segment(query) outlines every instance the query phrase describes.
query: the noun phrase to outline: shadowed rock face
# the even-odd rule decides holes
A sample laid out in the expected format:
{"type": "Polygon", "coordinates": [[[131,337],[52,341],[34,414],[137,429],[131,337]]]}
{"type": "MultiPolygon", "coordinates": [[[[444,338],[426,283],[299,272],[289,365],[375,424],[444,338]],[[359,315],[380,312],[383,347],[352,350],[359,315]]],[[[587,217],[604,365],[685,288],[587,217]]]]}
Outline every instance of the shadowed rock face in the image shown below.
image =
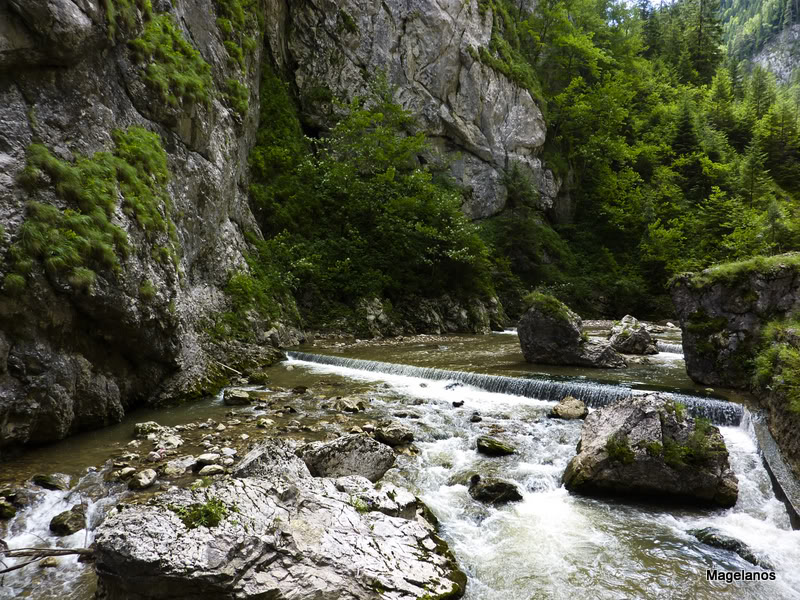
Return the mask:
{"type": "Polygon", "coordinates": [[[105,520],[96,537],[99,596],[107,600],[125,600],[264,598],[371,600],[380,597],[395,600],[415,600],[423,596],[457,598],[463,594],[467,578],[455,567],[450,552],[418,510],[411,494],[389,486],[389,491],[375,490],[365,478],[313,478],[288,445],[283,450],[273,441],[263,461],[256,456],[249,459],[247,468],[258,470],[259,463],[272,464],[279,458],[281,468],[263,470],[264,477],[231,479],[194,492],[183,490],[162,495],[146,506],[131,506],[105,520]],[[225,515],[217,526],[188,529],[176,513],[182,507],[206,503],[210,500],[225,507],[225,515]]]}
{"type": "Polygon", "coordinates": [[[562,479],[568,490],[590,495],[614,495],[640,497],[657,501],[728,507],[734,505],[738,496],[738,481],[730,466],[724,441],[718,429],[708,424],[700,425],[690,417],[683,415],[681,409],[656,395],[632,397],[591,413],[585,420],[578,452],[568,465],[562,479]]]}
{"type": "Polygon", "coordinates": [[[556,301],[560,305],[557,311],[534,305],[524,314],[518,325],[518,333],[522,352],[527,362],[542,364],[569,365],[604,368],[620,368],[628,366],[624,358],[620,355],[606,342],[595,342],[584,339],[582,335],[582,319],[562,303],[556,301]]]}

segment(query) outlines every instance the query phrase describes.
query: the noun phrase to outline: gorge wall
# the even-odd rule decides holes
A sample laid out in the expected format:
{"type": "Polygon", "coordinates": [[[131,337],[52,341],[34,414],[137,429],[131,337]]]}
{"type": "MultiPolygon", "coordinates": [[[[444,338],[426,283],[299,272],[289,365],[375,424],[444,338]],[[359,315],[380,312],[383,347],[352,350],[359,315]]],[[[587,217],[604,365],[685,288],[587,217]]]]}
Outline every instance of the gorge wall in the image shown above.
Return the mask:
{"type": "MultiPolygon", "coordinates": [[[[281,314],[268,322],[248,315],[255,343],[246,345],[212,336],[214,320],[230,306],[224,290],[232,272],[247,271],[248,234],[261,235],[248,205],[247,157],[257,128],[260,68],[267,59],[290,78],[308,124],[322,129],[335,118],[334,96],[346,100],[367,89],[369,77],[382,70],[396,88],[396,100],[416,114],[438,151],[426,159],[446,161],[467,192],[464,211],[475,219],[496,214],[505,204],[502,170],[514,160],[528,166],[540,187],[542,208],[553,208],[559,184],[537,157],[545,138],[544,120],[531,95],[477,59],[477,49],[490,43],[492,12],[482,14],[476,0],[352,1],[202,0],[2,0],[0,8],[0,279],[0,452],[19,444],[42,443],[118,421],[133,406],[191,399],[219,386],[235,369],[246,373],[276,360],[276,348],[302,339],[291,297],[280,298],[281,314]]],[[[458,326],[459,319],[439,319],[458,326]]]]}

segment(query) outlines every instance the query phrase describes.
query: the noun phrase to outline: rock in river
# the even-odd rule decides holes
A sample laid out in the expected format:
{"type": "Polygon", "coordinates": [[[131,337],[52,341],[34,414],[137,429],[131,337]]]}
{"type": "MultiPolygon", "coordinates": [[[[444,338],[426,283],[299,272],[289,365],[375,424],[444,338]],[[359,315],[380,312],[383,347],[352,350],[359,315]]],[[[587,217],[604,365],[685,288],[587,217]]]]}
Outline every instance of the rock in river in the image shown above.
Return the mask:
{"type": "Polygon", "coordinates": [[[644,324],[640,323],[636,318],[630,315],[626,315],[621,321],[612,327],[609,338],[609,343],[616,351],[627,354],[657,354],[658,352],[656,345],[644,324]]]}
{"type": "Polygon", "coordinates": [[[301,455],[311,474],[318,477],[338,477],[352,475],[360,475],[374,482],[381,478],[394,463],[395,455],[391,448],[384,444],[378,442],[365,434],[349,434],[327,443],[315,442],[301,448],[301,455]]]}
{"type": "Polygon", "coordinates": [[[606,342],[596,342],[588,340],[583,336],[581,318],[555,297],[539,293],[529,295],[530,307],[520,320],[518,328],[521,349],[526,361],[533,363],[610,368],[619,368],[627,366],[624,358],[620,355],[606,342]]]}
{"type": "Polygon", "coordinates": [[[156,471],[152,469],[146,469],[135,474],[128,483],[128,488],[132,490],[139,490],[148,488],[155,482],[157,475],[156,471]]]}
{"type": "Polygon", "coordinates": [[[237,406],[248,405],[252,403],[252,400],[249,393],[245,390],[229,388],[224,391],[224,405],[237,406]]]}
{"type": "Polygon", "coordinates": [[[471,497],[479,501],[497,505],[503,504],[508,502],[521,500],[522,497],[516,484],[513,482],[493,477],[482,477],[476,474],[471,477],[468,490],[471,497]]]}
{"type": "Polygon", "coordinates": [[[513,454],[517,451],[510,445],[494,438],[487,436],[482,436],[477,439],[477,452],[490,456],[504,456],[513,454]]]}
{"type": "MultiPolygon", "coordinates": [[[[96,567],[99,578],[97,595],[107,600],[223,599],[364,600],[416,600],[420,598],[459,598],[464,592],[467,577],[456,567],[450,552],[418,510],[408,519],[388,516],[380,511],[381,499],[374,508],[350,493],[351,483],[310,476],[301,461],[292,455],[290,446],[282,450],[272,443],[260,469],[258,456],[250,458],[250,467],[264,476],[224,480],[201,490],[175,490],[158,497],[146,505],[130,506],[111,516],[98,528],[96,539],[96,567]],[[188,528],[178,514],[183,506],[199,513],[212,503],[220,517],[217,525],[188,528]],[[282,456],[281,468],[272,468],[269,463],[282,456]]],[[[371,485],[361,481],[359,488],[371,485]]]]}
{"type": "Polygon", "coordinates": [[[389,423],[384,423],[375,430],[375,438],[379,441],[390,446],[397,446],[413,442],[414,436],[412,430],[400,423],[391,422],[389,423]]]}
{"type": "Polygon", "coordinates": [[[582,401],[570,396],[566,396],[554,407],[548,415],[551,418],[556,418],[569,420],[578,419],[585,419],[589,413],[588,409],[582,401]]]}
{"type": "Polygon", "coordinates": [[[643,497],[656,500],[698,505],[729,507],[735,505],[738,494],[738,481],[730,466],[726,446],[718,428],[701,419],[696,420],[686,415],[684,406],[657,395],[631,397],[591,413],[584,422],[578,454],[569,462],[562,481],[569,490],[587,494],[605,494],[643,497]]]}
{"type": "Polygon", "coordinates": [[[61,536],[67,536],[77,532],[86,527],[86,505],[74,505],[70,510],[61,513],[52,518],[49,525],[49,529],[54,535],[61,536]]]}
{"type": "Polygon", "coordinates": [[[712,527],[697,530],[695,529],[687,531],[701,542],[710,546],[730,551],[735,553],[748,562],[752,564],[768,570],[774,570],[774,568],[770,563],[759,557],[745,544],[739,540],[725,535],[712,527]]]}

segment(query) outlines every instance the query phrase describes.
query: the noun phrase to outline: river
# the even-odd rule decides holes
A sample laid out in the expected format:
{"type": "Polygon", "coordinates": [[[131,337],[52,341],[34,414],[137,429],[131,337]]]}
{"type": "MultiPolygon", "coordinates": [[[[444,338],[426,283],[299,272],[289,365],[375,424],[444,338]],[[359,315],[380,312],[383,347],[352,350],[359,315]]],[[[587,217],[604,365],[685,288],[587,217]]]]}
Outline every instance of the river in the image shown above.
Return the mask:
{"type": "MultiPolygon", "coordinates": [[[[386,478],[417,493],[439,518],[443,534],[469,578],[468,600],[609,599],[800,599],[800,532],[792,530],[784,505],[775,496],[758,451],[747,409],[707,412],[720,423],[740,485],[739,501],[728,510],[679,509],[574,496],[560,486],[560,477],[579,440],[581,423],[545,418],[553,403],[546,394],[557,396],[565,389],[584,391],[591,403],[632,390],[656,389],[691,398],[699,411],[735,395],[696,386],[686,377],[675,329],[660,335],[663,352],[624,371],[598,371],[532,366],[523,362],[515,332],[482,336],[423,336],[392,343],[336,344],[304,349],[271,370],[271,388],[306,386],[320,397],[367,392],[372,399],[367,412],[337,426],[313,398],[297,405],[298,413],[277,418],[317,424],[323,431],[340,431],[356,424],[393,415],[415,430],[417,454],[402,454],[386,478]],[[699,543],[687,530],[710,526],[743,541],[775,568],[776,580],[756,583],[706,582],[706,569],[756,570],[737,556],[699,543]],[[471,499],[464,482],[473,471],[516,480],[524,500],[498,508],[488,507],[471,499]],[[497,432],[516,446],[518,454],[503,458],[487,458],[474,451],[477,436],[497,432]],[[472,423],[475,412],[482,420],[472,423]]],[[[105,483],[106,460],[127,450],[134,422],[153,420],[168,425],[231,417],[219,396],[184,407],[134,413],[119,425],[37,449],[3,465],[3,481],[20,482],[39,472],[66,472],[80,482],[71,492],[42,492],[33,506],[17,515],[0,534],[12,547],[54,543],[47,530],[50,518],[81,499],[89,503],[90,528],[57,542],[66,547],[87,545],[106,508],[130,494],[119,484],[105,483]]],[[[6,576],[0,589],[0,598],[89,600],[95,591],[92,570],[73,559],[60,559],[59,567],[48,569],[31,566],[6,576]]],[[[236,412],[240,418],[256,411],[250,407],[236,412]]]]}

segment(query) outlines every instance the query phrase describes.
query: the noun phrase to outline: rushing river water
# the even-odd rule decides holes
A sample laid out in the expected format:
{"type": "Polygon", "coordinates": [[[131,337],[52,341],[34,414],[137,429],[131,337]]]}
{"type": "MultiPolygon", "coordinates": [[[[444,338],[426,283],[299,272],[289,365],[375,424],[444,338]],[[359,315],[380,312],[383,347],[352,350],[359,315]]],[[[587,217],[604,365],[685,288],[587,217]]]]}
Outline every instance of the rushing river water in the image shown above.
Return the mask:
{"type": "MultiPolygon", "coordinates": [[[[625,371],[588,372],[584,370],[536,367],[523,363],[515,334],[412,339],[400,344],[352,346],[313,351],[329,356],[298,354],[272,369],[272,385],[286,387],[301,385],[330,396],[368,391],[372,400],[367,412],[346,424],[395,416],[415,431],[418,455],[401,455],[387,478],[414,491],[431,507],[469,580],[466,598],[471,600],[624,599],[733,599],[800,600],[800,532],[792,530],[785,507],[775,496],[752,434],[748,411],[718,414],[718,420],[735,424],[721,427],[740,486],[739,502],[728,510],[688,510],[574,496],[560,486],[560,477],[579,440],[581,423],[545,418],[553,403],[526,392],[528,377],[567,386],[582,385],[607,395],[619,387],[662,390],[695,395],[700,406],[711,392],[693,385],[686,377],[679,353],[662,353],[625,371]],[[706,582],[706,569],[758,570],[734,554],[698,543],[687,531],[709,525],[744,542],[776,569],[775,582],[743,583],[706,582]],[[524,494],[522,501],[494,509],[470,498],[465,483],[473,471],[516,480],[524,494]],[[516,446],[518,455],[489,459],[474,451],[477,436],[497,432],[516,446]],[[441,369],[494,375],[495,379],[441,376],[441,369]],[[410,365],[404,368],[365,367],[364,360],[410,365]],[[499,394],[488,383],[508,380],[499,394]],[[470,419],[477,411],[483,420],[474,424],[470,419]]],[[[166,425],[211,418],[220,419],[229,410],[218,397],[187,407],[157,412],[138,412],[117,426],[34,451],[2,466],[4,475],[21,481],[36,472],[66,471],[80,478],[80,485],[69,492],[44,492],[32,508],[19,514],[1,534],[13,548],[52,541],[47,530],[50,518],[83,498],[90,505],[89,522],[97,524],[105,509],[128,494],[122,486],[104,483],[102,471],[86,470],[125,450],[134,422],[152,419],[166,425]]],[[[0,590],[0,598],[51,598],[87,600],[93,596],[94,583],[91,569],[63,558],[56,569],[28,567],[6,577],[0,590]]],[[[58,542],[64,546],[81,546],[91,541],[92,532],[82,531],[58,542]]],[[[321,419],[312,405],[298,407],[306,419],[321,419]]],[[[679,340],[664,335],[663,344],[679,344],[679,340]]]]}

